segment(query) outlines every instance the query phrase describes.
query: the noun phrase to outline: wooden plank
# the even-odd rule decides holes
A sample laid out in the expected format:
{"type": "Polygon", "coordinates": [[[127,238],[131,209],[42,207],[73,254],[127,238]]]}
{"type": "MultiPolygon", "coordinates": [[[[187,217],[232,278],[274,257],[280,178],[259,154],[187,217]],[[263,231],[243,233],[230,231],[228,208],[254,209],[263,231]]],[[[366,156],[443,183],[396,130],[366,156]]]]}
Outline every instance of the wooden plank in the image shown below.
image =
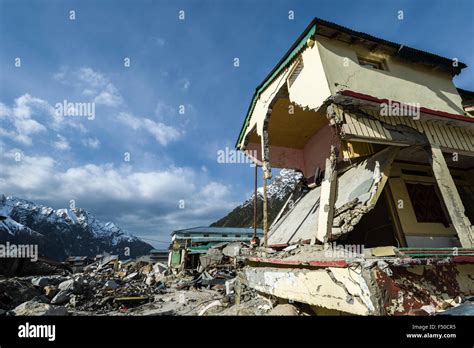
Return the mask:
{"type": "Polygon", "coordinates": [[[331,153],[330,157],[326,159],[325,168],[325,177],[321,185],[320,207],[319,212],[319,216],[317,230],[314,236],[311,240],[312,245],[316,244],[316,240],[326,244],[330,236],[332,229],[335,206],[337,182],[337,173],[334,169],[336,158],[334,154],[334,147],[331,145],[331,153]]]}
{"type": "Polygon", "coordinates": [[[437,123],[434,124],[434,125],[439,131],[439,132],[444,140],[446,146],[452,149],[456,149],[455,143],[451,140],[445,128],[441,125],[437,123]]]}
{"type": "Polygon", "coordinates": [[[430,133],[436,145],[442,145],[440,140],[436,132],[433,128],[431,123],[430,122],[426,122],[426,124],[425,124],[427,129],[430,133]]]}
{"type": "Polygon", "coordinates": [[[436,124],[432,123],[430,123],[430,124],[437,135],[439,140],[439,144],[444,147],[450,147],[446,142],[440,131],[436,126],[436,124]]]}
{"type": "Polygon", "coordinates": [[[430,129],[429,129],[428,125],[424,120],[421,124],[425,134],[427,137],[429,142],[432,143],[436,143],[436,141],[431,133],[430,129]]]}
{"type": "Polygon", "coordinates": [[[439,146],[432,144],[430,160],[432,167],[434,176],[437,182],[439,190],[442,196],[453,225],[461,242],[462,248],[472,248],[474,245],[474,237],[471,230],[471,224],[465,213],[465,209],[454,182],[442,152],[439,146]]]}
{"type": "Polygon", "coordinates": [[[468,151],[470,151],[470,149],[467,141],[464,135],[461,131],[461,129],[457,127],[453,127],[453,130],[457,133],[460,140],[463,146],[463,150],[468,151]]]}
{"type": "Polygon", "coordinates": [[[372,138],[374,138],[374,134],[371,128],[370,123],[369,123],[367,118],[364,118],[362,117],[358,120],[364,125],[368,136],[372,138]]]}
{"type": "Polygon", "coordinates": [[[391,136],[389,132],[384,128],[380,122],[381,121],[375,120],[373,121],[380,136],[380,138],[388,139],[391,140],[391,136]]]}
{"type": "Polygon", "coordinates": [[[463,150],[464,148],[460,138],[458,134],[456,133],[455,128],[447,125],[444,126],[444,127],[450,138],[453,143],[454,141],[454,145],[456,145],[456,149],[459,150],[463,150]]]}
{"type": "Polygon", "coordinates": [[[422,133],[425,133],[425,129],[424,131],[422,124],[422,121],[418,120],[414,120],[415,125],[417,130],[422,133]]]}
{"type": "Polygon", "coordinates": [[[465,129],[461,129],[462,132],[466,135],[467,141],[468,144],[471,151],[474,151],[474,135],[473,135],[471,130],[465,129]]]}
{"type": "Polygon", "coordinates": [[[361,121],[357,118],[355,120],[355,125],[358,130],[359,130],[359,134],[364,137],[368,137],[368,133],[366,128],[361,121]]]}
{"type": "Polygon", "coordinates": [[[366,123],[370,129],[373,134],[373,137],[378,138],[380,138],[380,135],[378,131],[375,123],[374,120],[370,119],[366,119],[366,123]]]}

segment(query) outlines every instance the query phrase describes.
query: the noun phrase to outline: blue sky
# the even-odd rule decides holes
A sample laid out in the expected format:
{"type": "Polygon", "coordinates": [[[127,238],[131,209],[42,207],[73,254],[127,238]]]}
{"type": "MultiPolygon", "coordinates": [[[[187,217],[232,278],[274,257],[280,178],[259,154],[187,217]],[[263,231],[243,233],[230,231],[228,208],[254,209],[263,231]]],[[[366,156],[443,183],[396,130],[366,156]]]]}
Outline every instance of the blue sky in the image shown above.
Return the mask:
{"type": "Polygon", "coordinates": [[[246,164],[218,164],[217,150],[233,147],[255,88],[315,16],[392,41],[460,60],[470,66],[455,81],[458,87],[474,91],[474,42],[473,6],[471,0],[433,1],[280,1],[271,0],[176,1],[108,1],[46,1],[0,0],[0,192],[59,208],[69,206],[70,200],[104,220],[111,220],[124,229],[139,236],[164,241],[151,244],[164,247],[173,229],[209,224],[225,214],[248,197],[252,189],[252,169],[246,164]],[[85,117],[55,117],[52,108],[65,99],[71,102],[95,102],[95,119],[89,120],[85,117]],[[179,10],[185,10],[185,20],[178,20],[179,10]],[[289,10],[295,11],[295,20],[288,20],[289,10]],[[69,19],[69,10],[75,10],[75,21],[69,19]],[[399,9],[404,12],[404,20],[397,19],[399,9]],[[123,66],[125,57],[130,58],[130,67],[123,66]],[[21,67],[15,67],[15,58],[21,58],[21,67]],[[233,64],[236,56],[241,62],[237,69],[233,64]],[[184,114],[179,113],[179,105],[185,106],[184,114]],[[124,161],[125,153],[129,153],[130,161],[124,161]],[[184,200],[184,208],[180,209],[180,200],[184,200]]]}

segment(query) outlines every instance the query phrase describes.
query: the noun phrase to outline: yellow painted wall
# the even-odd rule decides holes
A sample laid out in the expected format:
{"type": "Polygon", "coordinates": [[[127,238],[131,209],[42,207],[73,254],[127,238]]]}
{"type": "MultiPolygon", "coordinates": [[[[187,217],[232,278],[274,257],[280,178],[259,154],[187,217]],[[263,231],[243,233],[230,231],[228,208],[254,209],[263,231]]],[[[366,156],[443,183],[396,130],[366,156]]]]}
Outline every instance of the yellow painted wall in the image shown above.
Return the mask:
{"type": "Polygon", "coordinates": [[[371,53],[361,45],[350,45],[336,40],[332,40],[318,35],[316,39],[325,72],[332,94],[342,89],[346,89],[373,96],[382,99],[388,99],[406,103],[418,103],[424,107],[440,111],[458,114],[463,114],[461,99],[449,74],[441,71],[437,71],[421,65],[412,63],[384,54],[377,54],[371,53]],[[358,63],[357,54],[363,56],[384,58],[388,67],[388,71],[384,71],[361,67],[358,63]]]}
{"type": "MultiPolygon", "coordinates": [[[[289,89],[289,97],[290,101],[303,107],[307,107],[313,109],[320,107],[322,104],[331,94],[323,68],[317,45],[312,47],[308,47],[302,52],[300,56],[303,61],[304,66],[302,71],[289,89]]],[[[281,88],[288,85],[287,80],[294,67],[297,62],[296,58],[293,63],[277,77],[274,80],[262,93],[257,101],[252,113],[248,126],[243,137],[241,145],[245,142],[244,139],[252,130],[255,125],[257,133],[260,137],[263,132],[263,124],[268,109],[273,99],[281,88]]]]}

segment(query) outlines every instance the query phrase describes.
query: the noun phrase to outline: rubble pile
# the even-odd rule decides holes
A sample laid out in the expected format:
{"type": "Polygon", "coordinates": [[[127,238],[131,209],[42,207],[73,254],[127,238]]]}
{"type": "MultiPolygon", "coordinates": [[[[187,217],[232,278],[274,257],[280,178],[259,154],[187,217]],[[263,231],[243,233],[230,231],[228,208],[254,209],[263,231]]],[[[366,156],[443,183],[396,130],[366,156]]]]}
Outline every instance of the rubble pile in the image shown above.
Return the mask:
{"type": "Polygon", "coordinates": [[[260,295],[256,291],[245,286],[241,279],[240,269],[245,266],[245,257],[251,254],[257,256],[264,253],[264,250],[252,249],[247,243],[221,243],[200,255],[200,266],[196,269],[172,268],[162,263],[139,260],[122,262],[115,256],[110,256],[84,267],[82,272],[56,275],[21,277],[0,279],[0,315],[200,315],[264,315],[271,311],[274,306],[271,301],[260,295]]]}

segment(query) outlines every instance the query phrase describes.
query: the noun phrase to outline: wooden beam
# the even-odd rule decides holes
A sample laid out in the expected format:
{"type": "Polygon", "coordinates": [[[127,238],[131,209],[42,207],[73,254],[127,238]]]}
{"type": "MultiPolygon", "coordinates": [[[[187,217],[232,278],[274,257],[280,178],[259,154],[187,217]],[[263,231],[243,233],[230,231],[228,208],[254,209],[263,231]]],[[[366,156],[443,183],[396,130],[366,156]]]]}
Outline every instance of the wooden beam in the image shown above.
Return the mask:
{"type": "Polygon", "coordinates": [[[457,233],[463,248],[472,248],[474,245],[474,237],[471,223],[465,214],[465,209],[446,162],[442,152],[439,146],[431,143],[431,152],[430,161],[434,176],[453,225],[457,233]]]}
{"type": "Polygon", "coordinates": [[[316,235],[312,238],[310,243],[314,245],[317,240],[323,243],[327,242],[332,231],[336,195],[337,179],[337,172],[335,169],[336,159],[335,148],[332,144],[330,157],[326,159],[325,170],[325,176],[321,186],[321,190],[319,212],[318,226],[317,228],[316,235]]]}
{"type": "Polygon", "coordinates": [[[253,239],[254,241],[257,237],[257,202],[258,204],[257,195],[257,183],[258,171],[258,167],[256,163],[255,163],[254,182],[254,207],[253,226],[254,228],[253,239]]]}
{"type": "Polygon", "coordinates": [[[264,238],[265,254],[268,247],[268,212],[267,191],[267,177],[264,172],[263,179],[264,179],[263,188],[263,222],[264,234],[264,238]]]}

